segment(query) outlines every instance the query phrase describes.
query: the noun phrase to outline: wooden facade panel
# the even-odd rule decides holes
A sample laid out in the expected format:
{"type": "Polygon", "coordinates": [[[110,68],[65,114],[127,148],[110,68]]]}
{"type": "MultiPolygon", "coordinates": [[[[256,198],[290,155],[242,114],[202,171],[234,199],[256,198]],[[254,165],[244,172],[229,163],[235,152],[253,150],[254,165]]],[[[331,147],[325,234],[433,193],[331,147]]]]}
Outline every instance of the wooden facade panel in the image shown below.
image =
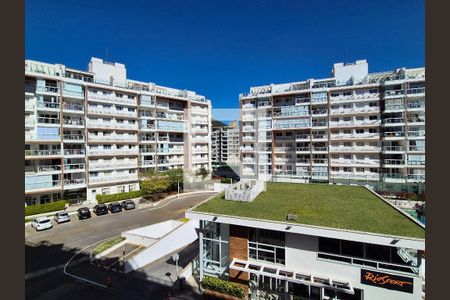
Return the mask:
{"type": "MultiPolygon", "coordinates": [[[[241,226],[230,225],[229,246],[230,261],[234,258],[245,260],[248,260],[248,228],[241,226]]],[[[234,270],[230,270],[230,277],[231,281],[239,283],[248,291],[248,285],[249,275],[248,273],[234,270]]]]}

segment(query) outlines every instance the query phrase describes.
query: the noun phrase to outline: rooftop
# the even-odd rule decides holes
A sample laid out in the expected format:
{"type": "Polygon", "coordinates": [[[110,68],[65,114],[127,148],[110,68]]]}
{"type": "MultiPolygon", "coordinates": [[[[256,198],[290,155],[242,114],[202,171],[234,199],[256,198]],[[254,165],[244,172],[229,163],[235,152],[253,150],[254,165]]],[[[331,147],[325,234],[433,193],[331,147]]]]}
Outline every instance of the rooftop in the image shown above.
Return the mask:
{"type": "Polygon", "coordinates": [[[300,184],[267,182],[267,191],[260,194],[251,203],[225,200],[223,193],[196,207],[191,211],[214,214],[258,219],[301,224],[382,234],[397,236],[418,238],[425,239],[425,230],[391,206],[363,187],[316,184],[300,184]],[[297,214],[297,221],[286,221],[287,214],[297,214]]]}

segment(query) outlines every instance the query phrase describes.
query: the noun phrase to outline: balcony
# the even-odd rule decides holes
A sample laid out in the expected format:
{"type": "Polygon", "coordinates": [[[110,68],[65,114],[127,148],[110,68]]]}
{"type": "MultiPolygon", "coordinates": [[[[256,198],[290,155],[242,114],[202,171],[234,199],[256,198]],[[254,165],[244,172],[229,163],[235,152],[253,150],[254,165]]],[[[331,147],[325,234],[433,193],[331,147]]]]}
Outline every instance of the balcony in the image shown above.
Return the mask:
{"type": "Polygon", "coordinates": [[[331,172],[330,175],[330,179],[338,179],[357,180],[372,180],[377,181],[381,178],[379,173],[360,173],[340,172],[331,172]]]}
{"type": "Polygon", "coordinates": [[[309,159],[300,159],[298,158],[295,160],[296,164],[304,165],[305,164],[309,165],[311,162],[309,159]]]}
{"type": "Polygon", "coordinates": [[[196,157],[193,157],[192,161],[194,162],[192,163],[208,163],[209,161],[208,157],[204,157],[200,158],[196,157]]]}
{"type": "Polygon", "coordinates": [[[313,127],[327,127],[327,122],[315,122],[313,119],[312,126],[313,127]]]}
{"type": "Polygon", "coordinates": [[[35,107],[33,102],[32,102],[29,100],[25,100],[25,104],[24,107],[26,112],[33,112],[35,107]]]}
{"type": "Polygon", "coordinates": [[[34,127],[35,123],[34,119],[29,118],[25,118],[25,127],[34,127]]]}
{"type": "Polygon", "coordinates": [[[332,109],[330,113],[332,115],[343,115],[350,114],[369,113],[378,113],[380,110],[378,106],[374,107],[367,106],[363,107],[347,108],[332,109]]]}
{"type": "Polygon", "coordinates": [[[348,152],[380,152],[380,148],[378,147],[364,146],[362,147],[330,147],[330,152],[334,152],[338,153],[343,152],[347,153],[348,152]]]}
{"type": "Polygon", "coordinates": [[[74,171],[78,172],[86,170],[85,169],[85,164],[83,163],[79,163],[77,164],[65,164],[64,166],[64,170],[67,171],[74,171]]]}
{"type": "Polygon", "coordinates": [[[407,95],[410,96],[421,96],[425,95],[425,87],[420,87],[416,88],[411,88],[407,90],[407,95]]]}
{"type": "Polygon", "coordinates": [[[61,180],[51,180],[47,182],[31,183],[25,183],[25,189],[26,193],[51,190],[60,190],[62,186],[61,180]]]}
{"type": "Polygon", "coordinates": [[[295,163],[296,159],[294,158],[287,158],[275,157],[274,162],[277,163],[295,163]]]}
{"type": "Polygon", "coordinates": [[[405,110],[405,106],[403,105],[386,105],[384,111],[387,112],[399,111],[403,111],[405,110]]]}
{"type": "Polygon", "coordinates": [[[140,138],[140,142],[147,143],[153,143],[157,140],[156,139],[153,135],[152,137],[145,136],[141,136],[140,138]]]}
{"type": "Polygon", "coordinates": [[[84,112],[84,106],[80,104],[70,103],[64,103],[63,106],[63,111],[73,113],[78,113],[83,114],[84,112]]]}
{"type": "Polygon", "coordinates": [[[384,166],[393,167],[404,167],[405,165],[405,161],[401,159],[384,159],[382,162],[382,163],[384,166]]]}
{"type": "Polygon", "coordinates": [[[90,106],[89,108],[88,106],[88,114],[92,114],[110,116],[130,117],[137,117],[137,115],[136,111],[121,110],[115,109],[110,109],[98,108],[90,106]]]}
{"type": "Polygon", "coordinates": [[[385,126],[403,126],[405,122],[404,118],[387,118],[382,120],[382,124],[385,126]]]}
{"type": "Polygon", "coordinates": [[[169,109],[169,104],[168,102],[158,101],[156,103],[156,107],[162,109],[169,109]]]}
{"type": "Polygon", "coordinates": [[[208,152],[208,148],[206,147],[195,147],[193,148],[192,149],[192,153],[206,153],[208,152]]]}
{"type": "Polygon", "coordinates": [[[112,94],[108,95],[92,93],[93,92],[88,92],[88,99],[91,99],[100,102],[106,103],[123,104],[132,106],[136,106],[136,99],[130,99],[122,97],[118,97],[112,94]]]}
{"type": "Polygon", "coordinates": [[[84,156],[85,154],[85,150],[83,149],[65,149],[64,151],[64,155],[67,156],[84,156]]]}
{"type": "Polygon", "coordinates": [[[244,104],[242,105],[242,109],[254,109],[257,107],[253,104],[252,104],[246,103],[248,104],[244,104]]]}
{"type": "Polygon", "coordinates": [[[113,155],[111,156],[120,155],[137,155],[139,154],[139,150],[137,148],[135,149],[116,149],[112,148],[110,149],[88,149],[87,152],[88,155],[93,155],[93,156],[97,155],[106,156],[113,155]]]}
{"type": "Polygon", "coordinates": [[[139,124],[139,129],[141,130],[148,131],[152,131],[156,130],[156,128],[155,124],[149,123],[151,124],[141,124],[143,123],[139,124]]]}
{"type": "Polygon", "coordinates": [[[409,146],[409,152],[425,152],[425,146],[409,146]]]}
{"type": "Polygon", "coordinates": [[[326,140],[328,139],[328,135],[324,134],[313,134],[312,136],[312,140],[326,140]]]}
{"type": "Polygon", "coordinates": [[[57,172],[61,171],[61,165],[38,165],[36,166],[25,166],[25,173],[46,173],[51,172],[49,173],[57,172]]]}
{"type": "Polygon", "coordinates": [[[39,86],[39,84],[36,88],[36,93],[51,94],[53,95],[58,94],[59,96],[59,88],[55,86],[39,86]]]}
{"type": "Polygon", "coordinates": [[[101,122],[89,120],[87,120],[87,124],[86,124],[88,128],[98,128],[115,129],[119,129],[137,131],[138,129],[138,125],[136,124],[125,123],[109,122],[101,122]]]}
{"type": "Polygon", "coordinates": [[[86,182],[85,178],[78,178],[76,179],[64,179],[64,187],[65,189],[74,188],[81,188],[86,186],[86,182]]]}
{"type": "Polygon", "coordinates": [[[137,143],[137,135],[116,135],[118,134],[112,135],[94,135],[90,134],[89,137],[89,142],[120,142],[137,143]]]}
{"type": "Polygon", "coordinates": [[[380,135],[377,133],[365,133],[363,134],[332,134],[331,136],[331,140],[341,140],[360,139],[379,139],[380,135]]]}
{"type": "Polygon", "coordinates": [[[210,140],[207,138],[202,138],[194,137],[196,138],[192,138],[192,142],[195,143],[209,143],[210,140]]]}
{"type": "Polygon", "coordinates": [[[351,165],[362,166],[379,167],[380,163],[380,160],[370,159],[334,159],[331,161],[331,165],[336,166],[344,165],[345,166],[351,165]]]}
{"type": "Polygon", "coordinates": [[[255,141],[255,136],[243,136],[243,141],[248,142],[255,141]]]}
{"type": "Polygon", "coordinates": [[[421,166],[421,167],[425,166],[425,162],[426,163],[423,159],[422,161],[416,160],[408,160],[407,163],[408,166],[417,166],[417,167],[421,166]]]}
{"type": "Polygon", "coordinates": [[[301,172],[284,170],[274,170],[273,175],[279,177],[291,177],[302,178],[307,179],[311,177],[311,175],[310,173],[305,171],[301,172]]]}
{"type": "Polygon", "coordinates": [[[408,174],[407,177],[408,180],[411,181],[425,181],[425,174],[408,174]]]}
{"type": "Polygon", "coordinates": [[[408,125],[425,125],[425,118],[423,117],[410,117],[407,119],[408,125]]]}
{"type": "Polygon", "coordinates": [[[251,114],[245,114],[242,116],[242,120],[245,121],[250,121],[255,120],[255,115],[251,114]]]}
{"type": "Polygon", "coordinates": [[[96,176],[94,177],[90,176],[89,178],[89,182],[93,183],[106,182],[112,182],[125,181],[138,180],[137,174],[133,174],[135,175],[126,175],[106,176],[96,176]]]}
{"type": "Polygon", "coordinates": [[[426,107],[425,102],[409,102],[407,105],[408,110],[425,110],[426,107]]]}
{"type": "Polygon", "coordinates": [[[191,123],[200,124],[208,124],[208,120],[209,119],[205,118],[192,117],[191,119],[191,123]]]}
{"type": "Polygon", "coordinates": [[[384,93],[384,97],[399,96],[404,96],[405,92],[403,89],[399,89],[401,90],[386,90],[384,93]]]}
{"type": "Polygon", "coordinates": [[[155,164],[155,160],[142,160],[139,162],[139,166],[141,167],[154,166],[155,164]]]}
{"type": "Polygon", "coordinates": [[[397,131],[399,132],[384,132],[383,134],[383,138],[386,140],[393,140],[404,139],[405,133],[404,135],[404,132],[397,131]]]}
{"type": "Polygon", "coordinates": [[[295,150],[297,152],[309,152],[311,151],[310,148],[311,147],[296,147],[295,150]]]}
{"type": "Polygon", "coordinates": [[[84,120],[82,119],[68,119],[64,118],[63,121],[64,127],[70,128],[68,127],[79,128],[84,128],[84,120]]]}
{"type": "Polygon", "coordinates": [[[107,163],[103,162],[94,162],[93,164],[92,160],[89,165],[89,169],[91,170],[112,169],[128,168],[130,169],[137,168],[137,160],[118,161],[116,160],[117,161],[107,163]]]}
{"type": "Polygon", "coordinates": [[[255,129],[255,127],[247,125],[243,126],[242,130],[245,131],[254,131],[255,129]]]}
{"type": "Polygon", "coordinates": [[[39,124],[48,125],[52,125],[59,126],[60,124],[60,119],[58,118],[39,117],[38,117],[37,119],[37,123],[39,124]]]}
{"type": "Polygon", "coordinates": [[[208,128],[192,127],[192,132],[199,133],[208,133],[208,128]]]}
{"type": "Polygon", "coordinates": [[[330,121],[330,127],[351,127],[370,126],[377,126],[380,124],[380,120],[366,120],[362,121],[340,121],[336,122],[330,121]]]}
{"type": "Polygon", "coordinates": [[[298,141],[310,141],[311,138],[310,135],[304,134],[298,134],[295,136],[295,140],[298,141]]]}
{"type": "Polygon", "coordinates": [[[407,133],[407,137],[410,138],[425,138],[425,132],[423,131],[408,131],[407,133]]]}
{"type": "Polygon", "coordinates": [[[57,150],[25,150],[25,156],[33,156],[37,157],[41,156],[46,157],[57,156],[61,156],[62,154],[61,150],[59,149],[55,149],[57,150]]]}
{"type": "Polygon", "coordinates": [[[405,147],[403,146],[383,146],[382,148],[382,152],[387,153],[399,152],[403,152],[405,151],[405,147]]]}
{"type": "Polygon", "coordinates": [[[252,147],[241,147],[241,152],[253,152],[254,150],[254,148],[252,147]]]}
{"type": "Polygon", "coordinates": [[[312,162],[313,165],[326,165],[328,164],[328,160],[326,159],[313,159],[312,162]]]}
{"type": "Polygon", "coordinates": [[[405,182],[405,178],[406,176],[402,174],[396,173],[385,173],[381,176],[383,176],[383,178],[386,182],[390,182],[401,183],[405,182]]]}
{"type": "Polygon", "coordinates": [[[63,140],[66,142],[84,142],[84,135],[82,134],[64,134],[63,136],[63,140]]]}
{"type": "Polygon", "coordinates": [[[84,92],[75,91],[71,91],[64,89],[63,90],[63,95],[65,98],[69,98],[84,99],[84,92]]]}
{"type": "Polygon", "coordinates": [[[244,159],[243,157],[243,162],[246,163],[255,163],[255,159],[254,158],[246,157],[244,159]]]}
{"type": "Polygon", "coordinates": [[[41,101],[36,101],[36,104],[37,110],[54,111],[59,111],[60,109],[60,103],[49,102],[41,101]]]}
{"type": "Polygon", "coordinates": [[[197,106],[193,106],[191,109],[191,113],[194,114],[199,114],[204,115],[208,114],[208,109],[206,108],[201,108],[197,106]]]}
{"type": "Polygon", "coordinates": [[[328,148],[326,147],[313,147],[312,150],[312,152],[327,152],[328,150],[328,148]]]}

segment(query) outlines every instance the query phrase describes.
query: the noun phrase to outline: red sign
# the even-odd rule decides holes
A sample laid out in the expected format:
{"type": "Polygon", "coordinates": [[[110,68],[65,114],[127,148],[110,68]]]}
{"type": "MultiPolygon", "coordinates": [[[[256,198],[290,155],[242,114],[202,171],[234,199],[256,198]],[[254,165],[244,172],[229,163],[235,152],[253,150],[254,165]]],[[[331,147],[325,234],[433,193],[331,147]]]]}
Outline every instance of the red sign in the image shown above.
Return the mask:
{"type": "Polygon", "coordinates": [[[368,270],[361,269],[361,283],[364,284],[384,288],[391,290],[396,290],[409,293],[413,293],[413,278],[400,276],[384,273],[368,270]]]}

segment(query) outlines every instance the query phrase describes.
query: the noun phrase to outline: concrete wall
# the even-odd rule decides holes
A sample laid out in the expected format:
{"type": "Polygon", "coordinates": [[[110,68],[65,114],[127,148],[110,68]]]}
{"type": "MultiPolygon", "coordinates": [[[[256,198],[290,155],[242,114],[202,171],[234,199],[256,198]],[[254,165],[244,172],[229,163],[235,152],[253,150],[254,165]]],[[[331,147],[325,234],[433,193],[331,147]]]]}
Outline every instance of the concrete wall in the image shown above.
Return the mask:
{"type": "Polygon", "coordinates": [[[125,264],[125,272],[127,273],[145,266],[165,256],[169,253],[173,252],[190,244],[195,241],[198,237],[197,233],[195,229],[198,225],[198,221],[194,220],[190,220],[175,229],[164,236],[159,240],[129,260],[125,264]]]}
{"type": "MultiPolygon", "coordinates": [[[[407,299],[421,299],[422,280],[419,276],[414,278],[414,293],[412,294],[397,291],[393,291],[382,288],[365,285],[360,283],[360,267],[353,266],[335,261],[328,262],[317,258],[318,244],[318,237],[305,235],[286,233],[286,268],[324,276],[325,277],[331,277],[337,279],[341,279],[350,281],[353,287],[364,290],[364,300],[376,300],[383,299],[388,300],[407,299]]],[[[384,273],[395,273],[383,270],[384,273]]],[[[401,275],[407,277],[414,277],[410,276],[401,275]]],[[[371,269],[369,267],[365,269],[371,269]]]]}

